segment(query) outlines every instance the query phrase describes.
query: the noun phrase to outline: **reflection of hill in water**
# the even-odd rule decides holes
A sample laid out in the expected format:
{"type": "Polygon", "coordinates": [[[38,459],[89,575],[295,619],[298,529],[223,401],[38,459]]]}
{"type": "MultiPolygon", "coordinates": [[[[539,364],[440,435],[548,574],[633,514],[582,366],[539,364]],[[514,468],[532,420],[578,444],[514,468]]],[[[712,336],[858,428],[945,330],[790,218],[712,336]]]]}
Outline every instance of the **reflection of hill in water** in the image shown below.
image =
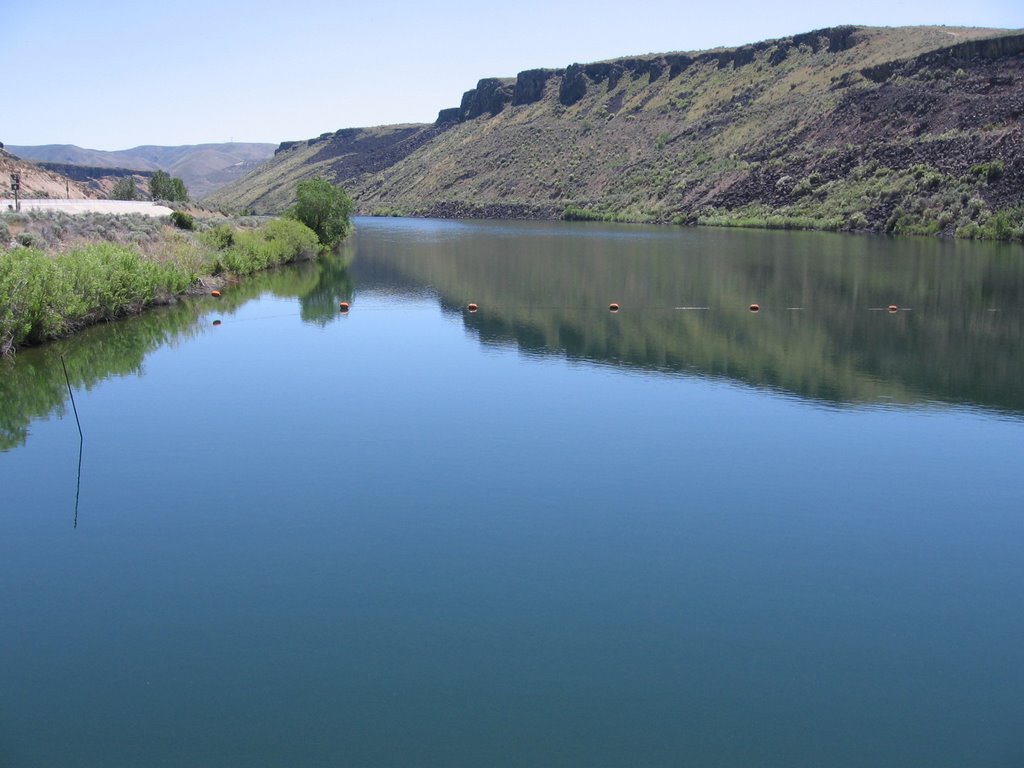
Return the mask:
{"type": "Polygon", "coordinates": [[[838,404],[884,399],[906,402],[940,400],[1024,413],[1024,336],[1021,309],[1024,304],[1024,261],[1019,248],[918,240],[797,233],[662,229],[545,224],[513,225],[459,224],[460,236],[448,238],[443,224],[433,239],[411,230],[407,238],[359,238],[352,273],[357,284],[390,280],[436,290],[446,308],[457,312],[471,300],[482,308],[464,321],[484,343],[514,343],[523,351],[661,371],[725,377],[838,404]],[[622,305],[616,316],[607,312],[610,300],[622,305]],[[883,309],[893,302],[904,309],[893,315],[883,309]],[[756,316],[747,309],[753,301],[763,308],[756,316]]]}
{"type": "MultiPolygon", "coordinates": [[[[514,344],[526,352],[664,372],[723,377],[833,403],[936,400],[972,404],[1018,414],[1024,413],[1024,263],[1020,248],[851,236],[581,225],[365,221],[356,240],[341,256],[257,275],[232,288],[215,307],[223,317],[262,293],[298,298],[302,320],[323,325],[338,318],[337,301],[351,299],[353,288],[439,296],[445,310],[461,314],[469,300],[481,305],[478,314],[463,314],[466,325],[486,344],[514,344]],[[913,309],[892,315],[876,309],[892,303],[913,309]],[[618,315],[607,312],[610,300],[622,304],[618,315]],[[756,316],[746,309],[752,301],[762,305],[756,316]]],[[[66,354],[72,387],[88,389],[107,378],[141,372],[146,355],[164,344],[203,332],[196,319],[213,308],[209,303],[188,301],[135,318],[91,328],[69,339],[22,352],[14,363],[0,360],[0,452],[23,443],[32,420],[63,409],[68,395],[59,355],[66,354]]]]}

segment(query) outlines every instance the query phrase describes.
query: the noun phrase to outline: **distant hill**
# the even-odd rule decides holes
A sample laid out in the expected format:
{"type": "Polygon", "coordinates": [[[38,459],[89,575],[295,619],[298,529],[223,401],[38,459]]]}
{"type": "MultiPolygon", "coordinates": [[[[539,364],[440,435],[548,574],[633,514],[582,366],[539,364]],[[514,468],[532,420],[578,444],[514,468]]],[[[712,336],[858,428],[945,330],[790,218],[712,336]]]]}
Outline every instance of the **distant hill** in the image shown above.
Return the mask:
{"type": "Polygon", "coordinates": [[[276,145],[261,143],[222,143],[170,147],[158,146],[141,146],[126,150],[108,151],[81,148],[73,145],[7,146],[8,151],[24,159],[51,164],[83,166],[93,169],[117,169],[120,173],[127,169],[152,172],[162,170],[183,180],[192,198],[197,200],[250,172],[272,156],[276,145]]]}
{"type": "Polygon", "coordinates": [[[8,199],[13,197],[9,176],[16,173],[20,175],[20,198],[61,198],[82,199],[96,197],[97,193],[86,185],[22,159],[5,150],[0,149],[0,198],[8,199]]]}
{"type": "Polygon", "coordinates": [[[514,78],[486,78],[462,96],[460,106],[442,110],[435,124],[346,129],[280,145],[272,161],[210,196],[211,205],[275,213],[290,204],[297,181],[318,174],[350,189],[361,212],[448,216],[603,218],[634,221],[718,223],[945,234],[986,223],[996,213],[1024,204],[1024,36],[1018,31],[939,27],[881,28],[843,26],[728,49],[638,56],[556,69],[522,71],[514,78]]]}

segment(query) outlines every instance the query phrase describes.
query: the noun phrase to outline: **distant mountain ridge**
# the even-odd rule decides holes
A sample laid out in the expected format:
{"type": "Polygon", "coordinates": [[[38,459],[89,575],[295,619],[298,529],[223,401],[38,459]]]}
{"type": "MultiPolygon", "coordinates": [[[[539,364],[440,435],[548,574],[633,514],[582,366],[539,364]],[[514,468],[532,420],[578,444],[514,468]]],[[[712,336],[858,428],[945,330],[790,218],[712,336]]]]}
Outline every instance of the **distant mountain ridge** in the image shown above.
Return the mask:
{"type": "Polygon", "coordinates": [[[5,199],[13,198],[10,177],[14,174],[18,174],[20,183],[19,194],[22,199],[33,198],[58,198],[85,199],[98,196],[96,192],[87,185],[70,179],[58,173],[27,161],[3,149],[0,149],[0,198],[5,199]]]}
{"type": "Polygon", "coordinates": [[[434,124],[344,129],[307,140],[282,143],[269,163],[208,197],[209,204],[256,212],[280,212],[292,202],[296,182],[318,174],[350,189],[360,212],[445,216],[602,218],[633,221],[718,223],[945,234],[985,226],[995,217],[1024,203],[1024,37],[1020,31],[945,27],[878,28],[843,26],[732,48],[690,53],[649,54],[556,69],[525,70],[513,78],[485,78],[464,94],[458,106],[441,110],[434,124]]]}
{"type": "Polygon", "coordinates": [[[151,172],[162,170],[183,180],[193,199],[199,199],[250,172],[272,156],[277,145],[266,143],[240,143],[229,143],[171,146],[145,145],[125,150],[109,151],[88,149],[72,145],[7,146],[7,151],[24,159],[53,166],[81,166],[93,169],[115,169],[121,173],[126,169],[151,172]]]}

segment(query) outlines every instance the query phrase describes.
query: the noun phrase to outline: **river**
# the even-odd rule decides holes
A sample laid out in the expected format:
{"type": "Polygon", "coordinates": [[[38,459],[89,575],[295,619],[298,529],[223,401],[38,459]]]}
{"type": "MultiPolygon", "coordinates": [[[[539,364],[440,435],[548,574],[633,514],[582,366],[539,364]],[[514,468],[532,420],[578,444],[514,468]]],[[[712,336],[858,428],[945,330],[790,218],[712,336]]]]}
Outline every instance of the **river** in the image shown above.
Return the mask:
{"type": "Polygon", "coordinates": [[[1024,482],[1024,250],[1017,246],[845,235],[589,224],[359,219],[355,235],[335,257],[257,276],[214,299],[192,300],[20,354],[0,369],[0,765],[35,766],[750,766],[1018,765],[1024,758],[1024,610],[1024,482]]]}

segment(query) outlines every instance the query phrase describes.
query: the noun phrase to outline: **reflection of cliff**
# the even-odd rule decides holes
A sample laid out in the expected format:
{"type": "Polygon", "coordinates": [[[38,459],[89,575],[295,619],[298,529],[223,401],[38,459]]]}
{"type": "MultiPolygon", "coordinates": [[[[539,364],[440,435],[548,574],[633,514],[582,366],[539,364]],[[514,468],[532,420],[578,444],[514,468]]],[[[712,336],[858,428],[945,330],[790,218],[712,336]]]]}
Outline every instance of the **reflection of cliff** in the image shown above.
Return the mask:
{"type": "Polygon", "coordinates": [[[196,335],[203,328],[195,323],[201,314],[215,310],[219,316],[229,315],[250,300],[268,292],[283,297],[299,297],[303,320],[323,323],[327,314],[337,316],[336,294],[346,297],[351,293],[343,257],[333,256],[283,269],[260,273],[225,291],[223,298],[214,305],[208,300],[188,301],[121,321],[88,328],[71,338],[22,351],[14,361],[0,361],[0,452],[24,443],[31,421],[55,412],[63,414],[68,393],[60,358],[65,355],[72,387],[89,389],[107,378],[140,373],[146,356],[167,342],[196,335]]]}
{"type": "Polygon", "coordinates": [[[514,343],[525,351],[665,371],[721,376],[829,402],[943,400],[1024,412],[1024,320],[1024,266],[1006,250],[924,241],[826,235],[697,230],[682,233],[648,229],[536,224],[503,235],[501,225],[477,225],[479,237],[439,238],[435,245],[416,244],[416,253],[390,242],[386,248],[359,241],[352,272],[359,285],[365,273],[392,273],[435,289],[451,312],[475,301],[482,309],[464,320],[484,343],[514,343]],[[893,303],[905,308],[893,316],[882,309],[893,303]],[[621,304],[618,315],[607,312],[610,300],[621,304]],[[747,309],[754,301],[763,308],[756,316],[747,309]]]}

